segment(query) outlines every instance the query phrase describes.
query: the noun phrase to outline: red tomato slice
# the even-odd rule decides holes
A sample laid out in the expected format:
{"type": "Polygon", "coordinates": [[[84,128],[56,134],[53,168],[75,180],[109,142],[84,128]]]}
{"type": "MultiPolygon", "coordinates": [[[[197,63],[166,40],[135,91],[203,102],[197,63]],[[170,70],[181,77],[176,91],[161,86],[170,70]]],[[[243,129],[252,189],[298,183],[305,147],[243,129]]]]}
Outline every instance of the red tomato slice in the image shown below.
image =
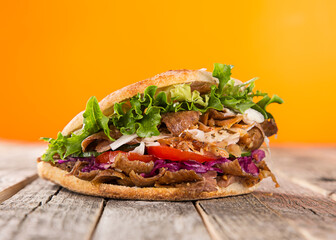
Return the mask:
{"type": "Polygon", "coordinates": [[[127,158],[131,161],[138,160],[143,162],[147,162],[154,161],[155,159],[155,157],[151,155],[143,155],[136,153],[132,152],[128,152],[127,154],[127,158]]]}
{"type": "Polygon", "coordinates": [[[96,162],[99,163],[107,163],[112,162],[115,157],[120,153],[124,154],[126,152],[120,151],[107,151],[109,152],[105,152],[96,157],[96,162]]]}
{"type": "Polygon", "coordinates": [[[114,151],[109,151],[103,153],[97,157],[96,158],[96,162],[101,163],[109,163],[113,162],[114,159],[119,153],[124,154],[125,154],[130,161],[138,160],[140,161],[147,162],[154,161],[155,159],[153,156],[149,155],[143,155],[136,153],[132,152],[114,151]]]}
{"type": "Polygon", "coordinates": [[[201,163],[203,162],[216,160],[217,158],[216,157],[197,154],[192,152],[182,151],[171,147],[165,146],[149,146],[151,147],[147,147],[147,150],[148,154],[152,155],[158,158],[165,159],[173,161],[179,161],[194,160],[201,163]]]}

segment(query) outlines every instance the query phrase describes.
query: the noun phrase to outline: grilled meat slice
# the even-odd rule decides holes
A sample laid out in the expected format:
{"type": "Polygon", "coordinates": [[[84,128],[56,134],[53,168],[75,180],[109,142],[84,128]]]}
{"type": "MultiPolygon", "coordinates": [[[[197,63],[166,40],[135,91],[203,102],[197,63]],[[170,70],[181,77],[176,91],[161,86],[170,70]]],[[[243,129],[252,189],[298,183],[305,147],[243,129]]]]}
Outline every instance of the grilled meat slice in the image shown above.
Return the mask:
{"type": "Polygon", "coordinates": [[[172,112],[163,114],[161,119],[162,123],[164,123],[169,131],[175,136],[177,136],[185,130],[197,124],[199,120],[200,116],[200,113],[196,111],[183,111],[181,112],[172,112]]]}

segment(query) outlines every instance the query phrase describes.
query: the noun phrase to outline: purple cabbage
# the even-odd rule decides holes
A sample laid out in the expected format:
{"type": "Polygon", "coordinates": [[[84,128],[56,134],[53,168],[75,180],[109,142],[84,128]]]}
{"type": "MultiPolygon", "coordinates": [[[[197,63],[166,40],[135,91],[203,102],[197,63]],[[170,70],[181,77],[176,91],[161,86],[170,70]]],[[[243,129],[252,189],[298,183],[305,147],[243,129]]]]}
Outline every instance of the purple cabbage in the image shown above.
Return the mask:
{"type": "Polygon", "coordinates": [[[258,162],[259,162],[265,158],[265,152],[263,150],[259,149],[252,151],[251,155],[253,159],[257,160],[255,161],[258,162]]]}
{"type": "Polygon", "coordinates": [[[223,172],[221,169],[213,167],[209,165],[203,164],[195,161],[189,160],[187,161],[182,162],[184,169],[189,170],[193,170],[197,173],[206,173],[208,171],[216,171],[220,173],[224,173],[223,172]]]}
{"type": "MultiPolygon", "coordinates": [[[[205,173],[209,171],[216,171],[219,173],[223,173],[222,169],[213,166],[219,164],[234,161],[229,159],[223,158],[219,159],[202,163],[192,160],[182,161],[182,162],[159,159],[155,160],[153,168],[149,174],[142,173],[141,176],[148,178],[157,175],[160,168],[166,168],[168,171],[175,172],[182,169],[193,170],[197,173],[205,173]]],[[[265,158],[265,151],[258,149],[253,151],[252,151],[251,155],[237,158],[240,165],[243,171],[249,174],[256,176],[259,174],[259,170],[255,163],[255,162],[259,162],[265,158]]],[[[79,161],[84,161],[88,163],[81,171],[84,172],[89,172],[95,170],[104,170],[110,167],[110,164],[101,164],[96,162],[95,157],[70,157],[64,160],[58,160],[58,163],[74,162],[79,161]]]]}
{"type": "MultiPolygon", "coordinates": [[[[160,168],[166,168],[168,171],[175,172],[182,169],[193,170],[197,173],[205,173],[208,171],[217,171],[219,174],[224,172],[219,168],[214,167],[214,165],[233,161],[225,158],[221,158],[219,159],[202,163],[192,160],[178,162],[167,160],[159,159],[154,162],[154,167],[150,173],[146,174],[140,174],[145,178],[154,176],[158,174],[160,168]]],[[[259,174],[259,169],[255,164],[253,160],[257,162],[261,161],[265,156],[265,152],[259,149],[253,151],[250,156],[240,157],[239,156],[238,161],[243,171],[249,174],[256,176],[259,174]]]]}
{"type": "Polygon", "coordinates": [[[238,158],[238,161],[243,171],[247,173],[251,174],[255,176],[259,174],[259,170],[258,168],[252,160],[252,157],[250,156],[248,157],[242,157],[238,158]]]}
{"type": "Polygon", "coordinates": [[[101,164],[96,162],[94,156],[90,157],[70,157],[64,160],[58,160],[58,163],[63,163],[81,161],[86,162],[89,164],[87,165],[80,170],[83,172],[89,172],[95,170],[104,170],[108,168],[109,166],[109,164],[101,164]]]}
{"type": "Polygon", "coordinates": [[[253,175],[256,176],[259,174],[259,170],[257,166],[255,164],[256,161],[257,163],[261,161],[265,158],[265,153],[263,150],[259,149],[252,151],[250,156],[239,157],[238,160],[239,163],[243,171],[245,172],[253,175]]]}
{"type": "Polygon", "coordinates": [[[139,174],[142,176],[148,178],[146,177],[151,177],[157,175],[158,172],[160,168],[166,168],[168,171],[175,172],[181,169],[181,162],[177,162],[169,161],[161,159],[159,159],[154,162],[154,166],[150,173],[146,174],[145,173],[139,174]]]}
{"type": "MultiPolygon", "coordinates": [[[[197,173],[205,173],[212,170],[222,173],[222,170],[218,168],[213,167],[211,167],[217,163],[210,165],[203,164],[193,160],[190,160],[181,162],[166,160],[160,159],[155,161],[154,166],[154,167],[150,173],[146,174],[141,174],[141,176],[146,177],[150,177],[155,176],[160,168],[166,168],[168,171],[175,172],[182,169],[190,170],[194,170],[197,173]]],[[[219,161],[220,160],[216,160],[212,162],[219,161]]],[[[226,161],[224,161],[222,159],[221,163],[226,161]]],[[[225,160],[228,161],[230,160],[225,160]]]]}
{"type": "Polygon", "coordinates": [[[230,162],[230,160],[225,158],[221,158],[213,161],[209,161],[204,163],[206,166],[211,167],[215,165],[215,164],[219,164],[227,162],[230,162]]]}

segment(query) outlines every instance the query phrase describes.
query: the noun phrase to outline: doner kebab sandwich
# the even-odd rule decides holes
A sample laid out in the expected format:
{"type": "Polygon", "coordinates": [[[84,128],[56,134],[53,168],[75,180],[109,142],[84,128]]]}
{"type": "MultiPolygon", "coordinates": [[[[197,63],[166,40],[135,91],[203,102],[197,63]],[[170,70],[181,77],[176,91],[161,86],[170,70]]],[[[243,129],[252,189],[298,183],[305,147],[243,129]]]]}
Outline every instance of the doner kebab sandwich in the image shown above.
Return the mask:
{"type": "Polygon", "coordinates": [[[284,102],[276,94],[271,97],[260,91],[253,91],[256,78],[244,83],[231,77],[232,65],[215,64],[213,72],[208,72],[204,69],[196,70],[183,70],[169,71],[130,85],[111,93],[98,103],[95,97],[89,98],[85,110],[73,118],[58,135],[56,139],[42,138],[49,143],[47,151],[38,159],[38,172],[39,176],[78,193],[118,199],[161,200],[171,201],[205,199],[249,193],[253,191],[262,179],[269,177],[278,185],[275,177],[265,162],[265,154],[268,150],[268,138],[278,132],[274,118],[265,108],[270,104],[284,102]]]}

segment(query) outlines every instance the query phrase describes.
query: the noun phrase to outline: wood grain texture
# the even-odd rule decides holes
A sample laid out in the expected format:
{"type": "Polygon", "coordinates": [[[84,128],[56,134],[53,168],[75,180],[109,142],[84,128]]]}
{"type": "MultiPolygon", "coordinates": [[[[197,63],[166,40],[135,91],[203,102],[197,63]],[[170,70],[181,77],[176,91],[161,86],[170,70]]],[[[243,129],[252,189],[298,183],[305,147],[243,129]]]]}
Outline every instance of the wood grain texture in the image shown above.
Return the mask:
{"type": "Polygon", "coordinates": [[[59,187],[51,183],[38,179],[19,192],[9,199],[0,204],[0,210],[1,214],[0,221],[0,239],[2,240],[15,239],[18,234],[22,233],[21,226],[29,215],[42,205],[47,203],[59,189],[59,187]]]}
{"type": "Polygon", "coordinates": [[[304,237],[290,224],[286,220],[260,201],[252,194],[230,197],[219,199],[196,201],[196,206],[202,216],[207,227],[213,239],[217,240],[222,239],[233,239],[237,240],[242,239],[246,240],[249,239],[304,239],[304,237]]]}
{"type": "Polygon", "coordinates": [[[34,212],[30,213],[21,225],[20,230],[14,239],[65,239],[77,240],[88,239],[90,238],[103,209],[104,200],[100,198],[86,196],[74,193],[62,188],[57,195],[55,195],[46,203],[37,208],[34,212]]]}
{"type": "Polygon", "coordinates": [[[134,201],[125,201],[109,200],[105,208],[93,238],[95,240],[106,239],[108,235],[115,240],[120,239],[173,239],[210,239],[200,217],[191,202],[156,202],[134,201]]]}
{"type": "Polygon", "coordinates": [[[26,170],[17,171],[13,170],[9,171],[0,170],[0,203],[1,203],[9,198],[15,194],[19,191],[38,177],[35,171],[30,170],[26,171],[26,170]]]}
{"type": "Polygon", "coordinates": [[[332,148],[308,149],[304,148],[300,149],[294,149],[290,148],[286,149],[278,148],[272,149],[272,160],[273,170],[280,175],[285,176],[297,184],[303,187],[324,195],[333,199],[336,200],[336,149],[332,148]]]}
{"type": "Polygon", "coordinates": [[[32,144],[22,144],[3,142],[1,140],[0,145],[0,203],[9,198],[23,188],[28,184],[37,178],[36,169],[36,159],[42,152],[45,147],[40,145],[32,144]]]}
{"type": "Polygon", "coordinates": [[[38,179],[17,194],[0,205],[1,214],[0,225],[0,239],[89,239],[101,214],[103,207],[104,199],[86,196],[70,192],[44,180],[38,179]]]}
{"type": "Polygon", "coordinates": [[[336,203],[320,194],[316,193],[292,183],[291,181],[279,177],[280,188],[274,189],[273,184],[269,181],[265,181],[258,190],[252,194],[264,204],[287,220],[303,235],[308,239],[335,239],[336,233],[336,203]]]}

